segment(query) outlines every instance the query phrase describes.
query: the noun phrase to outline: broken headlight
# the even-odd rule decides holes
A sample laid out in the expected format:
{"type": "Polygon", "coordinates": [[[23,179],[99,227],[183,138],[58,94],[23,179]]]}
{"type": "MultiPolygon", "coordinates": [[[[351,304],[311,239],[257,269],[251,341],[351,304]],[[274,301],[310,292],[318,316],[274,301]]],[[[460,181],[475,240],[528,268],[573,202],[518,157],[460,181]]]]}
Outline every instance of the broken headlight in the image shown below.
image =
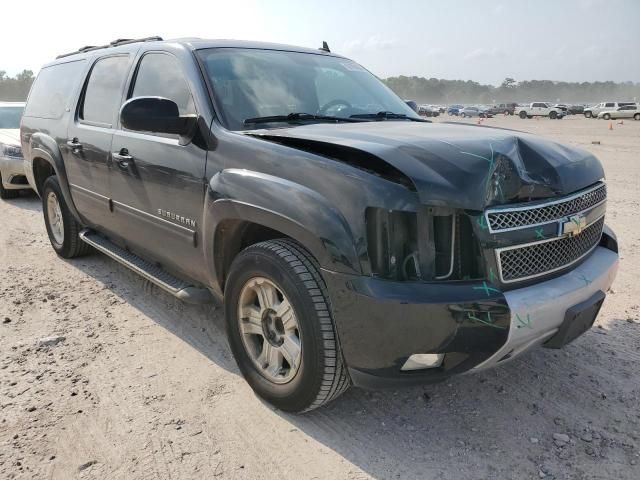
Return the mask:
{"type": "Polygon", "coordinates": [[[417,212],[398,211],[376,208],[368,208],[365,213],[369,257],[372,275],[394,280],[416,280],[439,281],[481,278],[483,270],[482,259],[479,246],[468,216],[462,212],[446,208],[423,207],[417,212]]]}

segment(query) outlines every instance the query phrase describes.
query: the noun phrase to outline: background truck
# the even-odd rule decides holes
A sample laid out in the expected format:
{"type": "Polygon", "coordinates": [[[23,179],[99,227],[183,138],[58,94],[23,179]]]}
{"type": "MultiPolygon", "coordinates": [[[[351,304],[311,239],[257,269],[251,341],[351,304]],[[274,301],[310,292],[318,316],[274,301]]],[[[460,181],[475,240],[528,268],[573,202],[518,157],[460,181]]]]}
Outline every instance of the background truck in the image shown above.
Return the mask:
{"type": "Polygon", "coordinates": [[[563,110],[545,102],[533,102],[533,103],[523,106],[518,107],[518,114],[522,119],[527,118],[531,118],[535,116],[541,116],[548,117],[552,119],[559,119],[563,118],[564,114],[563,110]]]}

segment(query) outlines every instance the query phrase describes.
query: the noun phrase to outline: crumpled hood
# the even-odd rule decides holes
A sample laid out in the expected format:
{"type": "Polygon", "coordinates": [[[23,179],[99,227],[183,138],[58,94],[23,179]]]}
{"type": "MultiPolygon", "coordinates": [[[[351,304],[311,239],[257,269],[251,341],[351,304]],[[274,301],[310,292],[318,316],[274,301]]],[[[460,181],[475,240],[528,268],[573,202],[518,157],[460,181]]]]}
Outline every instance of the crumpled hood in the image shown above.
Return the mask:
{"type": "Polygon", "coordinates": [[[20,146],[20,129],[0,129],[0,143],[7,145],[20,146]]]}
{"type": "MultiPolygon", "coordinates": [[[[496,128],[452,123],[425,123],[398,121],[384,121],[348,124],[314,124],[291,128],[250,131],[245,133],[287,145],[287,139],[296,139],[295,148],[300,148],[301,139],[315,146],[309,150],[322,154],[320,146],[324,144],[338,145],[360,150],[379,158],[406,175],[414,183],[422,204],[479,210],[491,205],[513,203],[566,195],[591,185],[605,176],[599,161],[587,151],[521,132],[496,128]]],[[[348,157],[337,160],[348,161],[348,157]]]]}

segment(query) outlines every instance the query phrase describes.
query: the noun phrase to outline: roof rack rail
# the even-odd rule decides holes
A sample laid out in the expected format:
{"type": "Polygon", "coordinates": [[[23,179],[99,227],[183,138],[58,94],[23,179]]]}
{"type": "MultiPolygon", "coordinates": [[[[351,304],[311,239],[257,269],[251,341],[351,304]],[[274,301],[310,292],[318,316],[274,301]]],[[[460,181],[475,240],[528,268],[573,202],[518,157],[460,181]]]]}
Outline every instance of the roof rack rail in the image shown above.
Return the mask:
{"type": "Polygon", "coordinates": [[[69,56],[80,53],[84,53],[90,51],[107,48],[128,44],[141,42],[156,41],[161,41],[164,39],[159,36],[152,36],[136,39],[117,39],[113,41],[106,45],[98,46],[85,46],[80,48],[76,51],[71,52],[59,55],[55,58],[57,59],[69,56]]]}

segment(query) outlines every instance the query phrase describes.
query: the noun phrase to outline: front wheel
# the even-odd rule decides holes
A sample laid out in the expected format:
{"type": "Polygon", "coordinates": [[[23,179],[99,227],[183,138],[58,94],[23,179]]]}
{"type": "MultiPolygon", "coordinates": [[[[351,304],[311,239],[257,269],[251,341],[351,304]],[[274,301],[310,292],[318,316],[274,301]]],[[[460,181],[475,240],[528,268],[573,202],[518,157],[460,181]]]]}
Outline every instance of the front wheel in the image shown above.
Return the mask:
{"type": "Polygon", "coordinates": [[[592,118],[593,115],[591,111],[586,111],[588,112],[584,112],[584,116],[587,118],[592,118]]]}
{"type": "Polygon", "coordinates": [[[550,119],[556,119],[558,115],[557,114],[555,111],[551,111],[549,115],[550,119]]]}
{"type": "Polygon", "coordinates": [[[82,227],[75,219],[69,209],[63,196],[62,191],[56,176],[51,176],[45,181],[42,191],[43,212],[46,229],[52,246],[58,255],[64,258],[72,258],[84,255],[91,251],[91,247],[80,239],[79,234],[82,227]]]}
{"type": "Polygon", "coordinates": [[[519,113],[519,117],[522,119],[528,118],[527,117],[527,116],[526,112],[522,111],[519,113]]]}
{"type": "Polygon", "coordinates": [[[640,113],[636,113],[633,118],[634,118],[634,120],[640,121],[640,113]]]}
{"type": "Polygon", "coordinates": [[[603,119],[608,120],[612,119],[611,118],[611,115],[607,113],[608,114],[604,114],[603,117],[603,119]]]}
{"type": "Polygon", "coordinates": [[[239,368],[254,391],[261,397],[281,410],[292,412],[302,412],[314,409],[336,398],[349,387],[350,381],[343,362],[326,287],[317,262],[299,243],[285,239],[262,242],[244,249],[233,261],[225,289],[225,317],[230,346],[239,368]]]}

